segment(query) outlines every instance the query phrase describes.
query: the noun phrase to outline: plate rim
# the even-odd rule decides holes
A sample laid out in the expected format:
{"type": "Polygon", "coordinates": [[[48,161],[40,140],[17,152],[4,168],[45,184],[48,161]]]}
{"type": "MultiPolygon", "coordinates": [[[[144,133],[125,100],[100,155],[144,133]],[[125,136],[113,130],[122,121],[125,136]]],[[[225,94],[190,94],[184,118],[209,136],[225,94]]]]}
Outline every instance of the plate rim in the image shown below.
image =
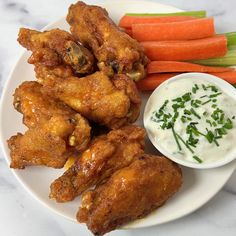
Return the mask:
{"type": "MultiPolygon", "coordinates": [[[[4,123],[3,125],[4,109],[3,111],[4,106],[4,102],[6,99],[13,75],[16,69],[21,62],[27,51],[28,50],[23,50],[19,57],[12,67],[3,86],[0,102],[0,144],[3,154],[4,158],[9,166],[10,158],[8,152],[8,147],[6,141],[7,140],[3,140],[3,129],[4,123]]],[[[216,195],[222,188],[232,175],[236,168],[236,162],[229,164],[233,165],[234,163],[234,168],[230,169],[227,173],[228,175],[223,183],[210,195],[204,201],[199,204],[195,205],[190,211],[186,212],[180,216],[169,217],[168,220],[165,220],[155,223],[137,225],[133,226],[125,225],[121,228],[126,230],[131,229],[137,229],[150,227],[159,225],[173,221],[184,217],[190,214],[200,208],[216,195]]],[[[10,168],[11,171],[17,180],[30,195],[38,202],[51,211],[73,222],[76,222],[76,220],[71,218],[50,206],[39,197],[37,195],[21,178],[18,174],[18,170],[10,168]]],[[[146,2],[152,3],[160,6],[174,8],[178,11],[183,11],[183,10],[168,4],[164,4],[160,3],[150,0],[134,0],[136,1],[145,3],[146,2]]],[[[89,0],[83,0],[89,4],[90,4],[103,6],[107,4],[111,4],[113,0],[108,0],[100,1],[93,2],[89,0]]],[[[65,19],[65,16],[59,18],[52,22],[48,24],[40,30],[46,30],[52,27],[57,23],[65,19]]],[[[124,2],[124,4],[128,2],[132,2],[132,0],[120,0],[120,2],[124,2]]]]}

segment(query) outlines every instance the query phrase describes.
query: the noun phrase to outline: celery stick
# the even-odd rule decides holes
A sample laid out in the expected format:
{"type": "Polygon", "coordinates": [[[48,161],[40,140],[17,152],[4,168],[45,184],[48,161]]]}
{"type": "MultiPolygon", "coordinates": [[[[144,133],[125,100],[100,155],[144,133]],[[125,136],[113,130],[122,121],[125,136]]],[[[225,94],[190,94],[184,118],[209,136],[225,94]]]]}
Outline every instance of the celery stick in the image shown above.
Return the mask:
{"type": "Polygon", "coordinates": [[[236,45],[230,45],[229,47],[228,45],[228,50],[236,50],[236,45]]]}
{"type": "Polygon", "coordinates": [[[216,66],[235,66],[236,64],[236,50],[228,50],[227,54],[223,57],[214,58],[201,60],[196,60],[192,61],[192,62],[203,65],[216,66]]]}
{"type": "Polygon", "coordinates": [[[202,18],[206,17],[206,11],[201,10],[199,11],[186,11],[182,12],[166,13],[127,13],[124,15],[133,16],[147,17],[151,16],[149,17],[158,16],[190,16],[195,17],[202,18]]]}
{"type": "Polygon", "coordinates": [[[223,34],[227,37],[227,43],[228,47],[232,45],[236,45],[236,32],[229,32],[231,33],[227,33],[223,34]]]}

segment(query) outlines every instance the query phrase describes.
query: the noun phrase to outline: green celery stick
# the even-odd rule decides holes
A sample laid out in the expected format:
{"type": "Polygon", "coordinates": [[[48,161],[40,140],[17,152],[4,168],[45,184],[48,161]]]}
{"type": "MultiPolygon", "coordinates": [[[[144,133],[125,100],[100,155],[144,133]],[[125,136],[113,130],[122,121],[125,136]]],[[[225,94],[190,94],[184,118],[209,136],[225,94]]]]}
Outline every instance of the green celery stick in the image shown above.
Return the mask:
{"type": "Polygon", "coordinates": [[[202,10],[198,11],[185,11],[181,12],[167,13],[127,13],[124,15],[133,16],[147,17],[150,16],[150,17],[157,16],[190,16],[195,17],[202,18],[206,17],[206,11],[202,10]]]}
{"type": "Polygon", "coordinates": [[[236,32],[231,32],[223,34],[226,36],[227,40],[227,45],[228,47],[236,45],[236,32]]]}
{"type": "Polygon", "coordinates": [[[236,64],[236,50],[228,50],[227,54],[223,57],[211,58],[212,59],[196,60],[192,61],[193,63],[202,64],[200,65],[217,66],[235,66],[236,64]]]}
{"type": "Polygon", "coordinates": [[[228,50],[236,50],[236,45],[230,45],[229,47],[228,45],[228,50]]]}

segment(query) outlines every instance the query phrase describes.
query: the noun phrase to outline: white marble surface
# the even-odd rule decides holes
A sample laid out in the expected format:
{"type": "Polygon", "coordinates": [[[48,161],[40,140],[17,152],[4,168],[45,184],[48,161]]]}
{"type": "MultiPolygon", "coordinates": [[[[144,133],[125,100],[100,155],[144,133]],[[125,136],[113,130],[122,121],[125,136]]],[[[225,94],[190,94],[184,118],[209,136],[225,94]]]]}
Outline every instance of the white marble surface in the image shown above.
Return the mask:
{"type": "MultiPolygon", "coordinates": [[[[20,186],[8,167],[0,150],[0,236],[60,236],[91,235],[84,226],[69,221],[51,212],[35,200],[20,186]]],[[[0,27],[1,31],[0,44],[0,92],[7,79],[9,72],[16,62],[23,50],[16,42],[17,33],[20,26],[25,26],[39,29],[49,23],[66,14],[67,8],[73,1],[67,0],[0,0],[0,27]]],[[[200,209],[192,214],[183,218],[170,223],[155,227],[145,229],[128,231],[117,231],[109,235],[125,235],[129,236],[134,235],[138,236],[149,235],[181,236],[210,235],[219,236],[223,235],[228,236],[236,236],[236,171],[223,189],[209,202],[200,209]]],[[[204,9],[208,11],[210,15],[215,16],[217,27],[219,32],[236,30],[236,23],[235,19],[236,11],[236,0],[200,0],[196,1],[192,0],[159,0],[158,2],[172,5],[184,9],[204,9]]]]}

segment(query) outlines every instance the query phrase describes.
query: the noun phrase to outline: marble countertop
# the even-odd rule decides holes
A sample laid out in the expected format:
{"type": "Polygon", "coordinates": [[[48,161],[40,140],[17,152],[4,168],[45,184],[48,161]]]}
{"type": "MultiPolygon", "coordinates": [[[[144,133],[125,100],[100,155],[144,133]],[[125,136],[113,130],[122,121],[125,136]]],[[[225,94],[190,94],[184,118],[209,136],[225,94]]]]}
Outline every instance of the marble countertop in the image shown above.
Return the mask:
{"type": "MultiPolygon", "coordinates": [[[[91,235],[87,230],[85,226],[73,223],[53,213],[31,197],[19,184],[8,167],[0,149],[0,235],[5,236],[60,236],[91,235]]],[[[74,1],[68,0],[61,1],[55,0],[0,0],[0,14],[1,18],[0,25],[1,30],[0,45],[0,94],[10,72],[23,50],[16,41],[16,39],[19,27],[24,26],[39,29],[56,20],[67,12],[67,8],[74,1]]],[[[174,236],[193,236],[197,235],[232,236],[236,235],[236,171],[222,190],[211,200],[205,205],[195,212],[181,219],[159,226],[144,229],[136,230],[117,231],[108,235],[142,236],[147,234],[151,236],[157,235],[174,236]]],[[[218,32],[229,31],[236,31],[236,26],[235,16],[236,12],[236,0],[211,0],[207,1],[201,0],[196,1],[190,0],[158,0],[158,2],[175,6],[187,10],[206,9],[210,15],[215,17],[218,32]]],[[[97,1],[89,1],[94,3],[97,1]]]]}

